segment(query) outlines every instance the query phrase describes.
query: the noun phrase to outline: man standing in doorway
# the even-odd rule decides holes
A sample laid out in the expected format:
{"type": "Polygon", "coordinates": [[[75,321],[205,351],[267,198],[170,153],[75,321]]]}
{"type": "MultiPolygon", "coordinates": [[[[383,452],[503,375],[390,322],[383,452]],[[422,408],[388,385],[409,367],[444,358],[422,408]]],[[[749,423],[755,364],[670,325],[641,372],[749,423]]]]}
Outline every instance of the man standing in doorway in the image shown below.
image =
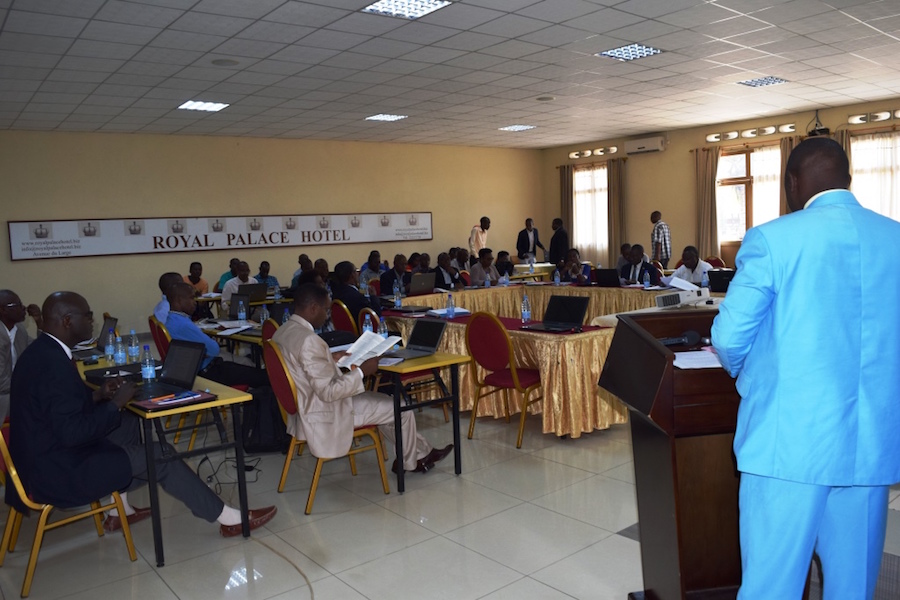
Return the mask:
{"type": "Polygon", "coordinates": [[[669,228],[667,224],[661,220],[661,211],[654,211],[651,215],[650,219],[654,226],[652,232],[651,239],[652,259],[657,260],[661,263],[664,269],[668,268],[668,262],[671,255],[671,240],[669,228]]]}

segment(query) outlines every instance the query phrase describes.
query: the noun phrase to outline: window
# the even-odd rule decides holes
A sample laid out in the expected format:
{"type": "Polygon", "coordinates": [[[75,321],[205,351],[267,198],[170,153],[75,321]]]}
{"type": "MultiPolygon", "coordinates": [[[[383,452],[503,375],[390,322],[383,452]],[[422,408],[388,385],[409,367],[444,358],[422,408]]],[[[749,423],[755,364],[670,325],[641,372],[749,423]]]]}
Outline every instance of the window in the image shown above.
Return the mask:
{"type": "Polygon", "coordinates": [[[780,148],[775,145],[723,154],[718,162],[716,203],[718,238],[720,243],[738,241],[742,240],[747,229],[779,217],[781,176],[780,148]]]}
{"type": "Polygon", "coordinates": [[[608,257],[609,232],[608,217],[608,183],[607,168],[604,164],[575,170],[574,177],[573,222],[574,220],[573,247],[579,249],[582,260],[588,260],[593,264],[597,264],[608,257]]]}
{"type": "Polygon", "coordinates": [[[900,220],[900,133],[895,132],[851,136],[851,189],[861,204],[867,208],[896,220],[900,220]]]}

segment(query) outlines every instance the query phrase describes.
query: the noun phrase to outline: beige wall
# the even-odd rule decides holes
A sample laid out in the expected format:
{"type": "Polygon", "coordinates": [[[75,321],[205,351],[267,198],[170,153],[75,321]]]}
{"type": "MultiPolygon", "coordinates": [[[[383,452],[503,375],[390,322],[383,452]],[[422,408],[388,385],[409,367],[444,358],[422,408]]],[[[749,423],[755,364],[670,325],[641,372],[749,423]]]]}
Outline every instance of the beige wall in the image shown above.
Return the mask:
{"type": "MultiPolygon", "coordinates": [[[[495,250],[514,250],[516,235],[528,215],[541,224],[550,216],[542,193],[540,151],[411,145],[175,136],[28,132],[0,132],[0,190],[4,220],[68,219],[338,212],[432,211],[434,236],[433,241],[384,243],[376,246],[388,260],[397,252],[429,251],[433,258],[453,245],[465,245],[470,229],[484,213],[493,219],[488,241],[495,250]]],[[[249,262],[254,271],[262,259],[271,261],[273,274],[288,284],[299,252],[327,259],[332,267],[339,259],[361,264],[374,244],[232,251],[218,251],[9,262],[8,228],[0,230],[0,286],[15,289],[25,302],[41,303],[51,291],[66,289],[84,294],[96,312],[107,311],[119,317],[121,327],[147,331],[146,317],[159,297],[157,279],[160,273],[171,270],[186,273],[190,260],[204,263],[204,275],[212,287],[233,254],[249,262]]]]}
{"type": "MultiPolygon", "coordinates": [[[[705,141],[706,134],[794,122],[798,132],[805,133],[811,126],[814,111],[666,132],[660,132],[669,139],[665,152],[629,156],[626,165],[626,240],[649,248],[652,226],[649,217],[653,210],[660,210],[671,229],[673,253],[678,259],[684,246],[697,244],[697,208],[695,194],[694,157],[691,149],[713,145],[705,141]]],[[[584,164],[599,160],[595,157],[572,160],[567,157],[571,151],[616,145],[621,155],[624,138],[604,140],[551,149],[544,151],[544,194],[559,194],[557,166],[565,164],[584,164]]],[[[818,111],[820,121],[834,132],[839,125],[843,129],[848,128],[847,117],[853,114],[900,108],[900,100],[895,99],[818,111]]],[[[849,126],[851,130],[871,128],[872,125],[849,126]]],[[[724,147],[735,146],[734,141],[715,144],[724,147]]],[[[781,136],[777,134],[766,138],[776,140],[781,136]]]]}

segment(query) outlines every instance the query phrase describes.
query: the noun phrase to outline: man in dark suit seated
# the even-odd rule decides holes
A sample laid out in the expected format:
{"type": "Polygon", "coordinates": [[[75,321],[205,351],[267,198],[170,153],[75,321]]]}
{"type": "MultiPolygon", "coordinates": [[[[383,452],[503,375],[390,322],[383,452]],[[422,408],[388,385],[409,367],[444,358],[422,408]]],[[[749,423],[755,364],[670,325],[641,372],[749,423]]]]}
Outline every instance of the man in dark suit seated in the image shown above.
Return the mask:
{"type": "MultiPolygon", "coordinates": [[[[381,308],[379,302],[363,295],[360,291],[358,277],[355,267],[350,261],[341,261],[335,267],[335,277],[336,281],[332,287],[332,299],[342,301],[348,308],[355,322],[358,322],[360,311],[364,308],[371,308],[381,317],[381,308]]],[[[377,324],[372,325],[377,329],[377,324]]]]}
{"type": "Polygon", "coordinates": [[[461,278],[458,269],[451,264],[451,259],[449,253],[440,253],[437,258],[438,266],[433,269],[435,276],[435,287],[448,290],[457,289],[463,289],[465,285],[461,278]]]}
{"type": "Polygon", "coordinates": [[[389,295],[393,294],[393,286],[395,281],[399,280],[401,283],[401,292],[405,294],[408,293],[412,274],[406,271],[407,261],[406,256],[402,254],[395,255],[392,269],[382,274],[380,278],[380,287],[382,295],[389,295]]]}
{"type": "Polygon", "coordinates": [[[620,278],[627,284],[642,283],[645,272],[650,274],[651,285],[660,285],[660,274],[656,267],[644,260],[644,248],[641,244],[636,244],[631,247],[630,262],[621,269],[620,274],[620,278]]]}
{"type": "MultiPolygon", "coordinates": [[[[147,478],[146,453],[140,442],[138,417],[123,410],[134,394],[135,385],[117,378],[108,381],[93,393],[82,380],[73,362],[70,348],[93,334],[93,314],[84,298],[72,292],[57,292],[48,297],[42,306],[43,332],[22,354],[13,373],[11,392],[10,451],[27,493],[36,501],[67,508],[85,505],[118,491],[124,491],[145,483],[147,478]]],[[[157,479],[162,488],[187,506],[194,515],[210,522],[219,521],[222,536],[228,537],[240,534],[240,511],[228,506],[182,461],[156,463],[157,479]]],[[[275,506],[250,511],[250,528],[257,528],[270,520],[276,512],[275,506]]],[[[14,486],[6,486],[6,503],[21,506],[14,486]]],[[[129,523],[147,517],[148,508],[131,514],[132,509],[126,505],[129,523]]],[[[108,517],[104,526],[108,530],[121,528],[120,516],[108,517]]]]}

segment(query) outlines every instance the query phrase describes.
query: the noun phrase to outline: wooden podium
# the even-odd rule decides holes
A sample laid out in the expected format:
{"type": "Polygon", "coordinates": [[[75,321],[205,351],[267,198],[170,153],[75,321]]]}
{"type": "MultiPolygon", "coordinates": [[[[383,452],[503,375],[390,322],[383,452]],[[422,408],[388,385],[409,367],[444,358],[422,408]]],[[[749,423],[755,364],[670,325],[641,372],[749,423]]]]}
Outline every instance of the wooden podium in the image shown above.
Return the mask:
{"type": "Polygon", "coordinates": [[[717,310],[692,309],[620,316],[599,385],[621,399],[630,409],[644,585],[646,590],[632,594],[628,598],[712,600],[735,599],[741,576],[738,528],[738,478],[732,448],[739,398],[733,379],[722,369],[681,370],[673,368],[674,352],[690,349],[683,346],[664,347],[656,338],[681,337],[685,331],[695,331],[701,336],[708,336],[717,310]]]}

